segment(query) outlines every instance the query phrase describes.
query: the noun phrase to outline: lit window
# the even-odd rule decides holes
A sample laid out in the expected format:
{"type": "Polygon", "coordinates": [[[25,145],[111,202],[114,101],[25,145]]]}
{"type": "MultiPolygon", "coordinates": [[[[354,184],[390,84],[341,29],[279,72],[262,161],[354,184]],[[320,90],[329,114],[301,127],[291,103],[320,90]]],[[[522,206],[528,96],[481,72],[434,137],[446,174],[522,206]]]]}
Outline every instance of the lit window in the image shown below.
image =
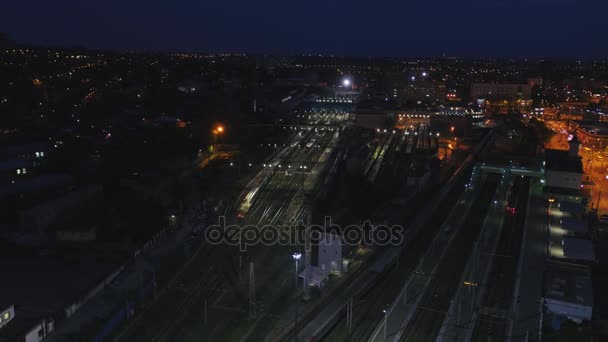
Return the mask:
{"type": "Polygon", "coordinates": [[[5,319],[3,320],[8,320],[10,318],[10,314],[9,312],[5,312],[3,318],[5,319]]]}
{"type": "Polygon", "coordinates": [[[22,174],[26,174],[26,168],[23,168],[22,170],[22,174]]]}
{"type": "Polygon", "coordinates": [[[21,169],[18,169],[16,170],[17,174],[21,174],[21,169]]]}

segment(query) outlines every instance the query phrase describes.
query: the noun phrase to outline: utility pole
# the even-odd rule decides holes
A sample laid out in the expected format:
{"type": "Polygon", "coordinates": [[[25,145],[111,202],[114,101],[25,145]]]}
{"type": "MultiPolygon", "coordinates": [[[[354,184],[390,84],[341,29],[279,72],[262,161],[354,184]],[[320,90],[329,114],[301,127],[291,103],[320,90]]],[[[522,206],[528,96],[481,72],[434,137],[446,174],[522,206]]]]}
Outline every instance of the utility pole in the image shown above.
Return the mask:
{"type": "Polygon", "coordinates": [[[243,259],[242,252],[239,252],[239,262],[238,273],[239,283],[242,283],[243,278],[242,275],[243,263],[243,259]]]}
{"type": "Polygon", "coordinates": [[[298,268],[298,263],[301,257],[301,253],[297,252],[296,252],[292,254],[292,256],[295,262],[294,284],[295,296],[295,303],[294,324],[294,341],[298,342],[297,341],[298,327],[298,274],[299,269],[298,268]]]}
{"type": "Polygon", "coordinates": [[[542,342],[542,332],[543,326],[544,312],[543,307],[544,309],[544,298],[541,298],[540,301],[540,312],[539,327],[538,338],[538,342],[542,342]]]}
{"type": "Polygon", "coordinates": [[[205,296],[204,300],[204,304],[203,307],[204,305],[203,311],[204,309],[204,324],[208,323],[207,322],[207,299],[205,296]]]}
{"type": "Polygon", "coordinates": [[[255,286],[254,275],[254,265],[253,261],[250,262],[249,283],[249,317],[252,318],[256,318],[257,314],[256,309],[255,286]]]}
{"type": "Polygon", "coordinates": [[[353,309],[353,305],[354,299],[355,298],[351,297],[348,302],[347,305],[347,323],[349,335],[352,331],[352,327],[353,309]]]}
{"type": "Polygon", "coordinates": [[[305,265],[304,290],[303,300],[308,301],[311,299],[310,293],[310,289],[309,287],[311,275],[311,251],[310,230],[312,222],[312,207],[309,196],[308,198],[307,196],[305,204],[306,211],[305,234],[305,255],[304,253],[305,260],[305,265]]]}

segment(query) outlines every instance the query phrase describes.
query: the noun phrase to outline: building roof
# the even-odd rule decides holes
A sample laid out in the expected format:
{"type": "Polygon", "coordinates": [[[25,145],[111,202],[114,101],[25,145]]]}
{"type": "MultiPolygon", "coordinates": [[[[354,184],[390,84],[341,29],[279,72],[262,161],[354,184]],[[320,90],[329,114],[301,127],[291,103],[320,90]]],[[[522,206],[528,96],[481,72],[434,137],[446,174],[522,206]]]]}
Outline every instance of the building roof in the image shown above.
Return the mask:
{"type": "Polygon", "coordinates": [[[548,149],[545,150],[546,162],[545,168],[548,170],[575,173],[583,174],[582,160],[580,156],[573,156],[569,155],[569,151],[561,150],[548,149]]]}
{"type": "Polygon", "coordinates": [[[548,300],[553,300],[591,307],[593,304],[593,296],[591,274],[589,267],[584,265],[580,265],[562,262],[548,262],[545,280],[545,286],[544,297],[548,300]]]}
{"type": "Polygon", "coordinates": [[[590,198],[591,196],[590,190],[588,188],[572,189],[568,188],[556,187],[545,186],[543,190],[544,192],[558,196],[570,196],[577,197],[590,198]]]}
{"type": "Polygon", "coordinates": [[[552,261],[547,264],[545,297],[550,298],[587,305],[592,305],[593,301],[592,290],[591,273],[588,266],[569,263],[552,261]]]}
{"type": "Polygon", "coordinates": [[[590,240],[575,238],[565,238],[562,242],[563,253],[565,258],[577,260],[595,261],[595,256],[592,242],[590,240]]]}
{"type": "Polygon", "coordinates": [[[584,206],[582,205],[583,204],[566,201],[560,201],[557,206],[562,212],[567,212],[574,215],[580,215],[584,214],[585,210],[584,206]]]}
{"type": "Polygon", "coordinates": [[[583,234],[588,232],[588,226],[586,221],[573,218],[569,217],[563,217],[560,222],[562,228],[571,232],[577,233],[581,233],[583,234]]]}

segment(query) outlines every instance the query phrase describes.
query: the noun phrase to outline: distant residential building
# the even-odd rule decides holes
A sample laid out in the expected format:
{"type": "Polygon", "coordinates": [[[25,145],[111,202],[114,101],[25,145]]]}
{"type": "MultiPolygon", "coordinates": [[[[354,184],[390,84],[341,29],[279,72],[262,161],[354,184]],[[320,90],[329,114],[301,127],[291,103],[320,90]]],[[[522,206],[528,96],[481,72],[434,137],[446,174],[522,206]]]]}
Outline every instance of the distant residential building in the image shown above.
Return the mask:
{"type": "Polygon", "coordinates": [[[101,197],[102,193],[102,189],[100,185],[89,185],[57,198],[55,198],[21,212],[21,225],[26,229],[31,229],[39,231],[45,230],[54,222],[71,211],[79,210],[80,206],[88,202],[93,201],[101,197]]]}
{"type": "Polygon", "coordinates": [[[385,128],[391,126],[390,123],[395,116],[395,111],[377,110],[357,110],[354,114],[354,125],[361,127],[371,129],[385,128]]]}
{"type": "Polygon", "coordinates": [[[29,144],[18,145],[0,148],[0,160],[14,159],[37,160],[41,158],[45,158],[48,154],[49,148],[48,144],[42,143],[33,143],[29,144]]]}
{"type": "Polygon", "coordinates": [[[255,105],[254,111],[276,115],[283,115],[289,113],[299,106],[306,98],[306,93],[305,89],[301,88],[275,87],[268,87],[264,88],[259,88],[255,95],[255,105]]]}
{"type": "Polygon", "coordinates": [[[29,161],[16,159],[17,160],[13,160],[0,162],[0,178],[4,183],[15,182],[17,179],[26,177],[31,170],[31,164],[29,161]]]}
{"type": "Polygon", "coordinates": [[[545,114],[545,108],[543,107],[534,107],[530,113],[530,116],[534,118],[543,118],[545,114]]]}
{"type": "Polygon", "coordinates": [[[397,119],[397,112],[401,111],[398,107],[396,101],[385,99],[371,99],[367,100],[364,100],[357,103],[357,107],[354,112],[354,124],[360,127],[372,129],[385,128],[391,128],[397,119]]]}
{"type": "Polygon", "coordinates": [[[446,98],[446,86],[444,80],[439,80],[431,79],[425,76],[418,75],[408,77],[408,83],[402,89],[395,88],[393,91],[393,96],[403,102],[413,102],[417,104],[427,103],[434,103],[443,102],[446,98]]]}
{"type": "Polygon", "coordinates": [[[47,157],[49,148],[47,144],[34,143],[32,144],[19,145],[0,148],[0,182],[7,183],[13,183],[21,179],[28,178],[34,175],[34,169],[38,168],[47,157]]]}
{"type": "Polygon", "coordinates": [[[516,100],[520,99],[527,100],[531,98],[531,87],[527,84],[512,84],[490,83],[476,83],[471,86],[471,98],[475,100],[479,99],[494,100],[516,100]]]}
{"type": "Polygon", "coordinates": [[[482,125],[484,116],[483,113],[478,107],[469,108],[461,107],[453,107],[441,106],[431,117],[431,126],[432,130],[443,131],[449,131],[453,126],[454,128],[452,132],[454,136],[465,137],[470,137],[472,134],[472,129],[473,125],[482,125]]]}

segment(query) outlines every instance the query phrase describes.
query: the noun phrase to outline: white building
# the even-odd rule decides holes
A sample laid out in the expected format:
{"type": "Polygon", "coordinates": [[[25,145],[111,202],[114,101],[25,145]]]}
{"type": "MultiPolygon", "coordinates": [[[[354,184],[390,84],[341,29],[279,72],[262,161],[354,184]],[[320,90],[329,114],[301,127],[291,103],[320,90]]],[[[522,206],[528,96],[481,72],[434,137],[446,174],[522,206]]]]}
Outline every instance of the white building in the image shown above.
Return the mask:
{"type": "Polygon", "coordinates": [[[580,190],[581,188],[583,176],[583,170],[581,157],[578,154],[580,144],[575,136],[570,142],[570,148],[568,151],[560,150],[555,150],[549,149],[545,150],[545,176],[546,186],[550,187],[567,189],[580,190]]]}
{"type": "MultiPolygon", "coordinates": [[[[316,247],[316,255],[313,254],[311,265],[304,265],[304,269],[299,273],[299,277],[306,279],[307,267],[310,267],[309,280],[309,286],[323,287],[325,281],[331,273],[339,273],[343,272],[342,247],[343,243],[340,235],[329,233],[321,234],[321,239],[316,247]]],[[[311,252],[315,253],[315,248],[311,252]]]]}
{"type": "Polygon", "coordinates": [[[332,273],[342,273],[342,244],[341,237],[335,234],[325,234],[326,238],[325,240],[320,242],[318,246],[318,266],[322,271],[326,271],[332,273]]]}

